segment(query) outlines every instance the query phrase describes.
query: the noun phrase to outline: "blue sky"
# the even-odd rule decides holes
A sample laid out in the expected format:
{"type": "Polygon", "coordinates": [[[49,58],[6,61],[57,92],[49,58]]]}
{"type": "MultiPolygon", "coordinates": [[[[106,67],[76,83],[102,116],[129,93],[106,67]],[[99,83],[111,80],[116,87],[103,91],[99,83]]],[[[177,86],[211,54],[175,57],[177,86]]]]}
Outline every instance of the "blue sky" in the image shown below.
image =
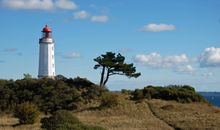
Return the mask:
{"type": "Polygon", "coordinates": [[[138,71],[142,73],[141,77],[132,80],[122,76],[117,76],[111,77],[107,85],[112,90],[141,88],[147,85],[188,84],[193,86],[199,91],[220,91],[220,7],[220,0],[111,0],[12,0],[0,0],[0,35],[0,78],[5,79],[18,79],[23,78],[23,73],[29,73],[37,78],[39,45],[38,40],[41,36],[41,30],[47,23],[52,29],[55,42],[56,64],[56,73],[64,75],[67,77],[74,77],[78,76],[87,78],[95,83],[99,83],[100,74],[100,70],[92,70],[95,63],[93,59],[109,50],[117,53],[121,53],[126,57],[126,61],[134,63],[138,71]]]}

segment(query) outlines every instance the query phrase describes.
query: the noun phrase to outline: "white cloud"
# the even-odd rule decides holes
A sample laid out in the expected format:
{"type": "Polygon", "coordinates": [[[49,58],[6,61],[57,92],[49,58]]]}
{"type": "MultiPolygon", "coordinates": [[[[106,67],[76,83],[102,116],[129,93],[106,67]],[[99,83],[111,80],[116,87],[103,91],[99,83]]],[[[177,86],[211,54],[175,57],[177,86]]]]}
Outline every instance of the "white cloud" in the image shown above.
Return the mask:
{"type": "Polygon", "coordinates": [[[92,16],[91,19],[92,22],[98,22],[103,23],[107,22],[109,18],[107,17],[109,16],[102,15],[100,16],[92,16]]]}
{"type": "Polygon", "coordinates": [[[67,53],[69,54],[60,55],[64,58],[69,59],[81,58],[81,54],[76,52],[71,52],[73,53],[67,53]]]}
{"type": "Polygon", "coordinates": [[[25,10],[45,10],[62,9],[76,9],[77,7],[77,6],[73,1],[67,0],[2,0],[1,2],[0,0],[0,4],[4,7],[12,9],[25,10]]]}
{"type": "Polygon", "coordinates": [[[74,14],[74,18],[77,19],[85,19],[89,17],[89,13],[87,13],[87,12],[83,10],[75,13],[74,14]]]}
{"type": "Polygon", "coordinates": [[[77,7],[77,6],[73,1],[67,0],[57,0],[55,1],[55,5],[57,8],[64,9],[76,9],[77,7]]]}
{"type": "Polygon", "coordinates": [[[186,65],[184,66],[179,66],[174,69],[174,71],[184,73],[192,74],[196,71],[195,70],[191,65],[186,65]]]}
{"type": "Polygon", "coordinates": [[[134,59],[136,63],[139,63],[145,66],[147,66],[153,68],[166,69],[170,69],[176,72],[187,73],[193,73],[195,71],[193,67],[190,65],[189,64],[190,60],[186,55],[186,54],[177,55],[167,56],[162,56],[158,53],[156,52],[152,52],[154,53],[146,54],[140,54],[136,55],[134,59]]]}
{"type": "Polygon", "coordinates": [[[190,62],[189,61],[188,57],[184,54],[179,55],[167,56],[164,57],[159,54],[160,53],[155,52],[154,53],[146,54],[148,55],[143,54],[139,54],[135,56],[135,60],[137,63],[141,63],[141,64],[149,66],[155,68],[170,68],[174,66],[186,63],[190,62]]]}
{"type": "Polygon", "coordinates": [[[154,32],[167,31],[171,31],[176,29],[176,27],[174,25],[170,24],[160,24],[150,23],[152,24],[145,25],[141,30],[141,31],[146,32],[154,32]]]}
{"type": "Polygon", "coordinates": [[[206,48],[200,56],[199,59],[200,67],[220,67],[220,48],[210,47],[211,48],[206,48]]]}

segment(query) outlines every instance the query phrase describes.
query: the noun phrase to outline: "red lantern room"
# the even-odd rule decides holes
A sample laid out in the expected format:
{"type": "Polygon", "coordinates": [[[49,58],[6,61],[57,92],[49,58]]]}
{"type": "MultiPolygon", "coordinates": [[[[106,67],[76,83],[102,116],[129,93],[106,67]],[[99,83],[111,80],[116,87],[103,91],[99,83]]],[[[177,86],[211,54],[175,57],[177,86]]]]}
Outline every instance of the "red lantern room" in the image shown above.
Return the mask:
{"type": "Polygon", "coordinates": [[[42,37],[45,38],[51,38],[52,37],[51,32],[52,34],[52,31],[46,24],[42,31],[42,37]]]}

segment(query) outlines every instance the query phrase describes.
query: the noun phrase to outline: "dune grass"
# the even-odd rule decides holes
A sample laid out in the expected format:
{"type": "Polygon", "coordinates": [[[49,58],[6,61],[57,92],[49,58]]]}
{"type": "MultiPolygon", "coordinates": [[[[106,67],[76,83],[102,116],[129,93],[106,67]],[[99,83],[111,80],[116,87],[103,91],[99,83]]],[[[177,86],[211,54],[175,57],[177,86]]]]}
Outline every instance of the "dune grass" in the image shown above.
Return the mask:
{"type": "Polygon", "coordinates": [[[154,116],[151,112],[146,103],[136,103],[130,100],[126,100],[127,96],[118,95],[119,101],[119,105],[115,107],[111,108],[95,109],[90,109],[80,112],[75,113],[78,118],[83,122],[92,125],[98,125],[105,128],[109,130],[147,130],[145,129],[154,130],[172,130],[172,128],[162,121],[154,116]]]}
{"type": "Polygon", "coordinates": [[[19,120],[16,118],[15,118],[11,115],[1,114],[0,119],[0,130],[41,130],[40,126],[40,122],[39,121],[36,123],[32,125],[17,125],[19,124],[19,120]]]}
{"type": "Polygon", "coordinates": [[[207,103],[190,103],[184,104],[173,101],[154,100],[150,100],[148,101],[147,101],[151,109],[155,115],[159,118],[163,120],[172,126],[177,129],[190,130],[206,130],[204,129],[216,130],[220,128],[220,109],[207,103]]]}
{"type": "MultiPolygon", "coordinates": [[[[118,94],[119,104],[116,106],[108,108],[100,108],[99,105],[100,103],[98,101],[90,104],[79,106],[83,109],[77,111],[73,111],[73,114],[78,117],[80,121],[87,125],[100,126],[109,130],[170,130],[174,129],[193,130],[203,130],[207,129],[214,130],[218,130],[220,127],[220,109],[209,104],[205,103],[186,103],[184,104],[173,101],[155,100],[157,99],[149,100],[143,100],[137,103],[129,99],[128,95],[118,94]]],[[[0,130],[41,130],[40,125],[41,127],[40,121],[32,125],[16,125],[20,122],[10,114],[0,114],[0,130]]]]}

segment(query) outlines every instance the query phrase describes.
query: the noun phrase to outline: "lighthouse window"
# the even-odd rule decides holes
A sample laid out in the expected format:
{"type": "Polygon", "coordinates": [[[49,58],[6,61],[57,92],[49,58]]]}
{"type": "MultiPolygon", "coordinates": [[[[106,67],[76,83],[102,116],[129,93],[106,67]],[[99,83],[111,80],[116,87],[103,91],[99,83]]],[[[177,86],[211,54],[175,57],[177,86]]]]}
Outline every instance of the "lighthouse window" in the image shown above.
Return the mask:
{"type": "Polygon", "coordinates": [[[54,57],[54,55],[52,55],[52,60],[54,57]]]}
{"type": "Polygon", "coordinates": [[[52,47],[52,50],[54,50],[54,47],[52,47]]]}

